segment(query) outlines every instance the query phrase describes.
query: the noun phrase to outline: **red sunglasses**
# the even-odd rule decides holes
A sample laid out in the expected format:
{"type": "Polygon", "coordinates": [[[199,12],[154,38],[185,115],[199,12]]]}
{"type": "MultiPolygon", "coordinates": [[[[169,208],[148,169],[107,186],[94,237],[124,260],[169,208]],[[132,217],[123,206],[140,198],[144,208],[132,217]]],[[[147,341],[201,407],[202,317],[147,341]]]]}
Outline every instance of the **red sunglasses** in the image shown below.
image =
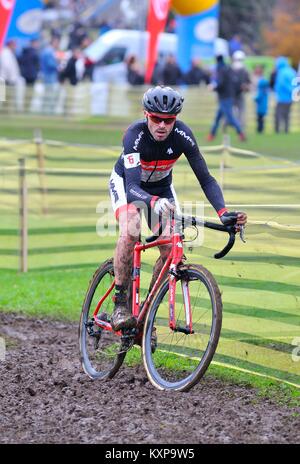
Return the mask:
{"type": "Polygon", "coordinates": [[[159,123],[163,122],[167,125],[171,125],[176,119],[176,116],[170,116],[163,118],[157,116],[150,113],[146,113],[149,117],[153,123],[154,122],[156,124],[161,124],[159,123]]]}

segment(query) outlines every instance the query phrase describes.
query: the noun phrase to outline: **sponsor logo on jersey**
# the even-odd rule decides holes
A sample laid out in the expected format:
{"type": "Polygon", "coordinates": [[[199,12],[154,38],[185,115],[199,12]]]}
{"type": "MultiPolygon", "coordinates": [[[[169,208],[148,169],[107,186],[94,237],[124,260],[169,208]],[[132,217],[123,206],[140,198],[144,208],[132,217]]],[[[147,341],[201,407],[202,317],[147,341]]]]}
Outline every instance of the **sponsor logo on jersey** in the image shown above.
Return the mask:
{"type": "Polygon", "coordinates": [[[141,139],[143,134],[144,134],[144,131],[141,131],[138,135],[138,136],[135,141],[134,144],[133,148],[136,152],[137,151],[139,143],[141,139]]]}
{"type": "Polygon", "coordinates": [[[169,154],[170,155],[174,153],[171,147],[169,149],[168,147],[167,154],[169,154]]]}
{"type": "Polygon", "coordinates": [[[132,188],[130,189],[130,193],[139,198],[144,200],[145,198],[146,200],[147,196],[142,194],[138,192],[132,188]]]}
{"type": "Polygon", "coordinates": [[[187,135],[185,131],[181,130],[180,130],[177,128],[175,128],[175,132],[176,132],[183,137],[188,141],[189,141],[192,146],[195,146],[195,142],[194,141],[191,137],[187,135]]]}
{"type": "Polygon", "coordinates": [[[111,178],[110,183],[110,188],[112,193],[114,197],[115,202],[116,204],[119,199],[119,195],[118,195],[114,181],[111,178]]]}

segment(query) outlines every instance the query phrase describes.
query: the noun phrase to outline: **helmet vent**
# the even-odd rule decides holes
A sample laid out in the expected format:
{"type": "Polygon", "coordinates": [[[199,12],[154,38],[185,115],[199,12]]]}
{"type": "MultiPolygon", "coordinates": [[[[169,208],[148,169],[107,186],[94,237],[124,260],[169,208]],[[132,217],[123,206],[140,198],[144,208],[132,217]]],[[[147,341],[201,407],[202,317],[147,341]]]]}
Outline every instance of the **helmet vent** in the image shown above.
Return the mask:
{"type": "Polygon", "coordinates": [[[167,95],[163,95],[163,106],[165,110],[168,108],[168,99],[167,95]]]}
{"type": "Polygon", "coordinates": [[[154,98],[154,100],[155,102],[158,107],[160,107],[160,103],[158,98],[157,97],[156,95],[154,98]]]}

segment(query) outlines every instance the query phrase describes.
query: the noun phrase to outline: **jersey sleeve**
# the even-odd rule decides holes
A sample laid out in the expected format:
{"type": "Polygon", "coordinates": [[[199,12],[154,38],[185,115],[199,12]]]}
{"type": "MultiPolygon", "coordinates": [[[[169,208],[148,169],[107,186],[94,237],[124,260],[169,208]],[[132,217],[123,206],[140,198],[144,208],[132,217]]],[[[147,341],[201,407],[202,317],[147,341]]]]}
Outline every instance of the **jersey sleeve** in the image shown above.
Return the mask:
{"type": "Polygon", "coordinates": [[[140,154],[138,150],[139,140],[143,135],[142,131],[138,132],[130,129],[125,134],[123,140],[123,151],[122,156],[124,164],[124,173],[127,199],[128,203],[137,202],[143,202],[149,206],[153,206],[158,197],[150,195],[140,187],[141,181],[141,173],[140,154]]]}
{"type": "Polygon", "coordinates": [[[214,208],[219,215],[223,213],[225,209],[226,211],[225,204],[223,194],[221,189],[214,177],[210,173],[204,158],[199,149],[198,145],[192,132],[186,125],[184,131],[186,135],[184,142],[184,148],[183,152],[185,155],[191,167],[197,178],[202,189],[208,200],[214,208]]]}

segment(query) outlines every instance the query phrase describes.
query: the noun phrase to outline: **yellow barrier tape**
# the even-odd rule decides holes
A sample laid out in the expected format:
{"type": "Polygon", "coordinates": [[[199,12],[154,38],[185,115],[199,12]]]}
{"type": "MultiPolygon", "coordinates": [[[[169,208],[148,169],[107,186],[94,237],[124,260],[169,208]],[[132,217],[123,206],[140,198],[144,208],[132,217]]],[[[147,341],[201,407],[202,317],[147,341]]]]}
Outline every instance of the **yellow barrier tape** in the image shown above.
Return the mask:
{"type": "Polygon", "coordinates": [[[239,149],[229,146],[227,148],[230,153],[243,154],[248,156],[259,157],[263,156],[265,155],[261,155],[256,152],[251,151],[249,150],[239,149]]]}

